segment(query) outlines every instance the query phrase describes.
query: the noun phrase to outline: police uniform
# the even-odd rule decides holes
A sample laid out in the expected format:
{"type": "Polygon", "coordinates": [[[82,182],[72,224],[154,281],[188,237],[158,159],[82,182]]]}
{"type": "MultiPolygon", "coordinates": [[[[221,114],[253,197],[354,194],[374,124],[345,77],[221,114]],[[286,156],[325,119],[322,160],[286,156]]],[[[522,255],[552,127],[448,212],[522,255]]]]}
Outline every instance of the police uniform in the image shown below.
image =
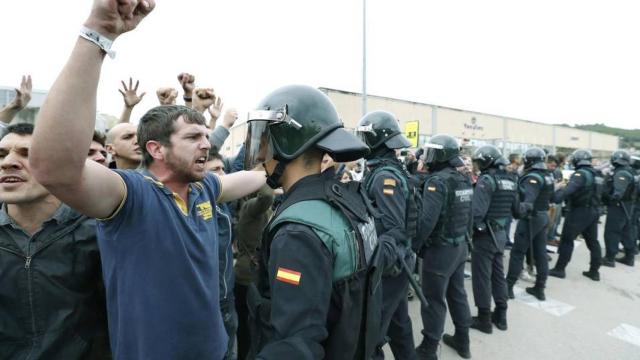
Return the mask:
{"type": "MultiPolygon", "coordinates": [[[[613,174],[607,179],[608,199],[607,216],[604,235],[606,250],[605,258],[602,263],[611,267],[618,251],[618,245],[622,243],[627,257],[632,261],[635,254],[635,247],[633,239],[631,238],[632,228],[633,195],[634,191],[634,177],[631,169],[627,166],[617,166],[613,174]]],[[[629,263],[633,266],[633,261],[629,263]]]]}
{"type": "Polygon", "coordinates": [[[532,247],[537,274],[534,288],[527,288],[528,292],[539,291],[538,299],[544,300],[543,290],[545,286],[548,273],[548,262],[546,250],[546,228],[549,223],[548,211],[550,202],[554,192],[554,179],[550,172],[546,170],[533,168],[527,170],[520,179],[518,187],[522,208],[527,210],[528,216],[519,220],[516,230],[513,247],[511,251],[507,276],[507,282],[509,293],[509,298],[513,296],[513,288],[523,268],[523,260],[530,246],[532,247]]]}
{"type": "Polygon", "coordinates": [[[379,337],[382,298],[380,282],[379,257],[373,211],[358,182],[343,184],[328,174],[312,174],[298,179],[292,171],[306,169],[306,160],[320,161],[324,152],[339,162],[353,161],[369,154],[369,148],[352,134],[345,130],[334,106],[326,95],[311,86],[293,85],[277,89],[262,100],[255,111],[249,112],[245,150],[245,168],[251,168],[263,162],[267,175],[267,183],[271,188],[284,187],[285,196],[264,230],[258,257],[257,280],[249,287],[247,296],[252,332],[250,359],[368,359],[372,356],[379,337]],[[283,186],[287,178],[294,182],[283,186]],[[297,162],[300,157],[305,161],[297,162]]]}
{"type": "Polygon", "coordinates": [[[393,151],[388,151],[385,157],[369,160],[367,164],[371,171],[363,181],[369,198],[374,204],[380,216],[375,220],[378,239],[381,243],[395,243],[395,248],[386,248],[385,261],[389,270],[382,278],[383,292],[382,333],[384,337],[381,341],[374,359],[384,359],[384,353],[382,347],[388,338],[390,347],[396,359],[416,359],[411,320],[408,311],[408,301],[407,296],[409,285],[409,280],[406,274],[401,273],[398,263],[398,257],[402,256],[408,262],[411,257],[410,242],[406,234],[407,184],[406,174],[403,175],[402,164],[396,159],[393,151]]]}
{"type": "Polygon", "coordinates": [[[603,179],[591,166],[580,166],[572,175],[566,187],[555,192],[553,201],[559,204],[565,201],[569,210],[565,219],[560,244],[558,250],[559,255],[555,266],[550,275],[562,278],[566,277],[564,271],[571,258],[576,236],[582,234],[591,255],[589,272],[594,280],[599,269],[602,255],[601,248],[597,238],[597,232],[599,216],[600,197],[602,193],[603,179]]]}
{"type": "Polygon", "coordinates": [[[420,346],[430,352],[438,343],[443,334],[447,304],[456,330],[455,339],[461,344],[466,343],[466,353],[469,345],[468,329],[471,323],[471,316],[464,284],[464,268],[468,253],[467,239],[471,224],[471,205],[473,190],[469,179],[448,164],[440,164],[439,167],[430,166],[431,174],[426,178],[423,190],[423,215],[420,220],[420,229],[429,234],[427,242],[420,252],[423,261],[422,278],[422,289],[430,306],[421,308],[424,341],[420,346]]]}
{"type": "MultiPolygon", "coordinates": [[[[472,283],[475,303],[479,310],[479,321],[488,320],[491,308],[491,300],[492,294],[496,307],[494,321],[501,329],[506,331],[507,287],[504,275],[503,262],[504,250],[508,237],[506,230],[513,214],[517,214],[519,203],[517,195],[517,185],[514,177],[502,169],[494,168],[488,168],[482,172],[475,186],[472,204],[474,228],[472,258],[472,283]]],[[[488,326],[482,330],[491,333],[491,322],[484,321],[488,326]]]]}

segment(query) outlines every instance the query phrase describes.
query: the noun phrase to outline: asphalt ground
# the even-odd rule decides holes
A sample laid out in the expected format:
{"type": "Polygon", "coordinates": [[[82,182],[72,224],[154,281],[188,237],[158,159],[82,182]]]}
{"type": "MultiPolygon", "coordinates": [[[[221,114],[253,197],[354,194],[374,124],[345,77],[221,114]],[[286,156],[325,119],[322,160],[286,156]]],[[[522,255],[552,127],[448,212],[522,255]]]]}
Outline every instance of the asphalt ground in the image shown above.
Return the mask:
{"type": "MultiPolygon", "coordinates": [[[[617,263],[615,268],[600,267],[601,281],[595,282],[583,276],[581,272],[589,268],[589,252],[583,240],[578,239],[564,279],[549,277],[546,290],[547,301],[540,302],[524,292],[524,287],[533,286],[532,282],[520,280],[516,283],[516,299],[508,301],[508,331],[501,331],[494,327],[491,335],[470,329],[472,359],[510,360],[543,359],[617,360],[640,359],[640,256],[636,257],[636,267],[630,267],[617,263]]],[[[419,301],[415,298],[409,304],[416,346],[422,341],[419,301]]],[[[439,359],[461,359],[455,351],[440,342],[439,359]]],[[[471,279],[466,279],[465,285],[472,315],[477,315],[471,288],[471,279]]],[[[448,315],[444,332],[451,334],[455,331],[448,315]]],[[[599,228],[599,240],[603,248],[604,218],[599,228]]],[[[390,348],[385,346],[386,358],[393,359],[390,348]]],[[[554,265],[557,258],[557,254],[551,254],[550,268],[554,265]]],[[[509,251],[505,255],[505,272],[508,266],[509,251]]],[[[466,269],[470,272],[470,262],[466,269]]]]}

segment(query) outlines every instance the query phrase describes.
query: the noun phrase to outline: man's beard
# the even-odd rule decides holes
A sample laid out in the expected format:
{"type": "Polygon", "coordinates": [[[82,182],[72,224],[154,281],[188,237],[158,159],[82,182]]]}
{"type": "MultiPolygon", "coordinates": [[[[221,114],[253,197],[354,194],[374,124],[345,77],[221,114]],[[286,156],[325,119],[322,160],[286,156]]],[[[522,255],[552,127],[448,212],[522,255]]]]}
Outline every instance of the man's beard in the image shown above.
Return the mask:
{"type": "Polygon", "coordinates": [[[175,156],[172,149],[171,151],[167,153],[166,159],[165,161],[169,169],[173,172],[173,176],[179,180],[185,182],[194,182],[202,180],[204,176],[197,175],[191,171],[192,164],[186,160],[175,156]]]}

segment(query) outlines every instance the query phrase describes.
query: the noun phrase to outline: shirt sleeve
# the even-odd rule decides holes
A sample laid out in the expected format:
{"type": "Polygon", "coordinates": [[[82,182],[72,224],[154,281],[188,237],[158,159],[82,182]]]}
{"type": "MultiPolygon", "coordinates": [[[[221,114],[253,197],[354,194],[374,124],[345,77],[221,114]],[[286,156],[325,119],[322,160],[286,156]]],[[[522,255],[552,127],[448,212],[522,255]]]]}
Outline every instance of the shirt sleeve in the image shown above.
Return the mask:
{"type": "Polygon", "coordinates": [[[283,359],[323,359],[325,355],[322,342],[327,338],[326,320],[328,315],[332,289],[332,262],[330,252],[310,228],[299,224],[286,224],[279,229],[273,239],[268,267],[271,296],[271,321],[274,331],[274,337],[262,350],[257,358],[278,360],[283,359]]]}
{"type": "Polygon", "coordinates": [[[136,207],[136,205],[140,202],[138,198],[143,190],[143,182],[146,181],[142,175],[134,171],[128,170],[112,170],[118,174],[124,183],[126,190],[125,195],[122,201],[119,205],[109,217],[99,220],[106,224],[107,222],[111,225],[117,225],[121,223],[123,218],[128,216],[136,207]]]}
{"type": "Polygon", "coordinates": [[[472,202],[473,225],[476,229],[483,221],[490,206],[492,196],[494,191],[491,179],[489,176],[484,175],[479,178],[475,187],[472,202]]]}
{"type": "Polygon", "coordinates": [[[429,179],[424,183],[423,196],[423,203],[422,207],[424,215],[420,220],[421,224],[421,230],[425,232],[427,238],[428,238],[438,222],[445,200],[446,188],[442,182],[433,179],[429,179]]]}
{"type": "Polygon", "coordinates": [[[216,126],[211,132],[210,134],[209,141],[211,145],[216,147],[217,149],[221,149],[225,141],[229,135],[230,134],[229,130],[222,126],[216,126]]]}
{"type": "Polygon", "coordinates": [[[521,184],[523,197],[523,203],[533,204],[537,198],[543,185],[540,180],[535,177],[531,176],[525,176],[522,180],[521,184]]]}
{"type": "Polygon", "coordinates": [[[380,219],[376,219],[377,225],[378,240],[383,241],[385,237],[393,238],[396,244],[406,244],[407,240],[405,224],[406,202],[406,198],[400,180],[395,177],[392,173],[383,170],[376,175],[369,190],[369,196],[374,201],[376,208],[381,214],[380,219]]]}

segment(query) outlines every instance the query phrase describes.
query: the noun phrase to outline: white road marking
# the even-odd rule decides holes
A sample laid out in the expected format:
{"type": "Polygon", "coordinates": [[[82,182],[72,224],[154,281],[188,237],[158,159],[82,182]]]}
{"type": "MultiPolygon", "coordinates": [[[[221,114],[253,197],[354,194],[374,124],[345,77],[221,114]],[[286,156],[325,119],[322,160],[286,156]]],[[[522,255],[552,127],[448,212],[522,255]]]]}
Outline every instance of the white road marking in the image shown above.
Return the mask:
{"type": "Polygon", "coordinates": [[[606,333],[611,336],[632,344],[640,347],[640,328],[635,327],[631,325],[625,324],[624,323],[606,333]]]}
{"type": "Polygon", "coordinates": [[[544,311],[555,316],[559,317],[565,315],[575,309],[575,306],[570,305],[548,297],[546,297],[546,301],[539,301],[533,296],[529,294],[523,289],[518,287],[514,287],[514,294],[517,300],[526,304],[530,306],[544,311]]]}

